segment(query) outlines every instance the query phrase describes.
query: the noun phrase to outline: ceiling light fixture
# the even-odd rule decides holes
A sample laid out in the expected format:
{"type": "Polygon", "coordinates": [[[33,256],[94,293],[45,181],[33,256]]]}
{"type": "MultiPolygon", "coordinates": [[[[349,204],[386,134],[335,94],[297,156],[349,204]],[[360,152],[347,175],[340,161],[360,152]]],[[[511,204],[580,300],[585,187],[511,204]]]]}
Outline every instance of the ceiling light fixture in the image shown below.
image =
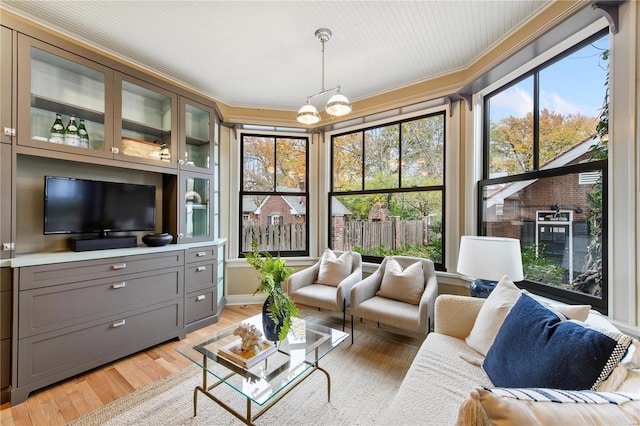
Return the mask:
{"type": "Polygon", "coordinates": [[[310,102],[312,98],[323,95],[335,90],[336,92],[328,101],[325,107],[325,111],[332,116],[342,116],[351,112],[352,108],[350,103],[347,97],[340,93],[340,85],[330,89],[325,89],[324,82],[324,46],[331,38],[332,34],[330,30],[326,28],[321,28],[315,31],[315,38],[322,43],[322,87],[320,92],[307,97],[306,104],[301,107],[297,114],[297,121],[303,124],[309,125],[314,124],[320,121],[320,115],[314,105],[310,102]]]}

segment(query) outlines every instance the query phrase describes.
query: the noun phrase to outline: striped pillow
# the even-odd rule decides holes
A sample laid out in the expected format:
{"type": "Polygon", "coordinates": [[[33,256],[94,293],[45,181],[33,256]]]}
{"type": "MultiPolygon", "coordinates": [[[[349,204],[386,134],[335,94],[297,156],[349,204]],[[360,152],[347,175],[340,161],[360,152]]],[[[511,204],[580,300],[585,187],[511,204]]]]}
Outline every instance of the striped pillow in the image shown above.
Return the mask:
{"type": "Polygon", "coordinates": [[[615,392],[597,392],[589,390],[576,391],[544,388],[490,388],[484,387],[484,390],[492,393],[501,398],[512,398],[523,401],[566,403],[610,404],[622,404],[629,401],[638,401],[640,399],[630,394],[615,392]]]}

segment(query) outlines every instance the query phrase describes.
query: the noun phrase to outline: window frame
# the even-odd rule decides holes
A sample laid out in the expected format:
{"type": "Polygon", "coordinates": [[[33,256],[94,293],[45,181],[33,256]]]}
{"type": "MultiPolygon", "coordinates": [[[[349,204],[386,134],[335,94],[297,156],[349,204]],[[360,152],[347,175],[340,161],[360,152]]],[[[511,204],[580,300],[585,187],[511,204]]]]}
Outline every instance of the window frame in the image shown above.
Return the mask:
{"type": "Polygon", "coordinates": [[[243,216],[243,199],[245,195],[266,196],[298,196],[305,197],[305,240],[306,244],[304,250],[295,250],[281,251],[275,250],[265,251],[261,250],[262,253],[267,252],[274,256],[287,257],[294,257],[309,256],[309,215],[310,211],[309,206],[310,201],[309,186],[309,154],[311,141],[309,136],[303,135],[295,135],[271,133],[261,133],[241,132],[239,140],[240,150],[240,181],[238,215],[239,219],[238,230],[238,258],[244,258],[247,251],[242,251],[242,239],[244,223],[243,216]],[[305,141],[305,174],[304,172],[305,186],[304,191],[294,192],[282,192],[277,190],[276,167],[273,172],[274,191],[245,191],[244,188],[244,143],[245,137],[268,138],[274,139],[274,159],[277,159],[277,141],[280,139],[299,139],[305,141]]]}
{"type": "MultiPolygon", "coordinates": [[[[487,93],[482,95],[481,103],[482,107],[482,151],[481,170],[482,176],[477,185],[477,225],[478,235],[485,236],[487,231],[483,220],[484,214],[483,191],[486,186],[545,178],[565,176],[586,171],[600,170],[602,174],[602,212],[601,237],[602,275],[601,298],[584,293],[559,288],[554,286],[525,279],[518,283],[519,286],[541,296],[567,303],[590,304],[595,309],[607,316],[609,299],[608,272],[609,255],[608,238],[609,198],[608,193],[608,160],[594,160],[587,162],[550,168],[540,169],[540,135],[539,131],[540,113],[539,105],[540,93],[539,74],[544,70],[575,52],[609,34],[608,27],[594,33],[557,54],[487,93]],[[533,154],[533,170],[512,175],[490,178],[490,112],[489,103],[493,96],[514,86],[533,76],[533,142],[532,146],[533,154]]],[[[609,63],[613,62],[610,56],[609,63]]]]}
{"type": "MultiPolygon", "coordinates": [[[[446,224],[447,220],[446,201],[448,122],[449,112],[445,109],[438,108],[437,111],[380,121],[373,125],[355,128],[344,131],[333,133],[329,136],[329,189],[327,193],[327,240],[331,247],[332,235],[332,198],[336,196],[412,193],[425,192],[439,192],[441,196],[441,226],[442,250],[440,262],[434,262],[435,270],[440,271],[446,271],[446,224]],[[366,166],[365,162],[366,156],[366,151],[363,144],[361,171],[361,190],[334,191],[334,139],[348,134],[361,133],[364,139],[365,132],[375,129],[379,129],[396,125],[398,126],[399,141],[398,150],[399,154],[398,161],[402,163],[402,128],[405,123],[442,115],[443,123],[443,135],[442,184],[416,187],[402,187],[402,168],[400,167],[398,173],[398,187],[378,189],[366,189],[366,166]]],[[[363,262],[380,264],[385,257],[369,255],[362,255],[363,262]]]]}

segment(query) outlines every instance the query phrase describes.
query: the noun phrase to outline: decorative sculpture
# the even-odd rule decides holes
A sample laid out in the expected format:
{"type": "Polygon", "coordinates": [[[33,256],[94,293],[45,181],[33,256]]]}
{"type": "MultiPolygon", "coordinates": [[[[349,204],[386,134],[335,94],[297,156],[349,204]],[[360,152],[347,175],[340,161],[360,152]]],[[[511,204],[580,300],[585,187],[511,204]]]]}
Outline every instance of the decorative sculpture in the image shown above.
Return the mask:
{"type": "Polygon", "coordinates": [[[241,347],[243,351],[256,350],[257,352],[260,348],[260,343],[262,335],[262,332],[254,325],[245,324],[243,323],[234,330],[233,335],[240,336],[242,343],[241,347]]]}

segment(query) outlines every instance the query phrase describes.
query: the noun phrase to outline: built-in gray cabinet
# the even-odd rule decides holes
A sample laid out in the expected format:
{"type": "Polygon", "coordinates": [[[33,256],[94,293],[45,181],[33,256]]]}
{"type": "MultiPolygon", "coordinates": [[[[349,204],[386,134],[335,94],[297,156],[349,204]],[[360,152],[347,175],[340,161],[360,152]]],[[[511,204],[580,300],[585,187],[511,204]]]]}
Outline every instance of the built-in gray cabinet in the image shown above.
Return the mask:
{"type": "Polygon", "coordinates": [[[178,161],[180,170],[191,171],[203,173],[213,173],[215,164],[214,151],[214,147],[218,141],[219,127],[217,115],[214,109],[208,106],[185,97],[180,97],[179,102],[180,114],[179,133],[180,157],[178,161]]]}
{"type": "Polygon", "coordinates": [[[214,102],[123,62],[12,17],[4,17],[0,31],[0,125],[0,258],[4,261],[2,271],[2,323],[0,376],[3,400],[10,394],[12,405],[24,401],[32,391],[167,340],[184,337],[187,332],[215,322],[224,303],[224,258],[219,237],[219,182],[219,119],[214,102]],[[43,197],[27,171],[35,158],[48,169],[61,170],[61,160],[70,171],[80,164],[84,175],[91,167],[102,180],[126,181],[129,175],[136,184],[143,173],[153,174],[152,182],[163,182],[157,208],[162,212],[162,231],[174,234],[173,246],[155,249],[137,247],[121,259],[108,250],[95,253],[34,253],[49,250],[50,237],[16,217],[17,201],[29,199],[28,206],[19,212],[36,222],[43,197]],[[51,130],[58,114],[65,127],[73,116],[78,126],[82,119],[89,140],[61,139],[51,130]],[[44,262],[24,262],[24,256],[46,257],[44,262]],[[50,261],[49,256],[68,258],[72,260],[50,261]]]}
{"type": "Polygon", "coordinates": [[[0,143],[12,143],[12,136],[15,131],[15,124],[12,116],[13,104],[15,100],[14,90],[14,70],[13,51],[14,53],[13,42],[14,32],[8,28],[4,27],[0,27],[0,93],[3,93],[0,97],[0,122],[1,128],[0,139],[0,143]]]}
{"type": "Polygon", "coordinates": [[[12,325],[12,287],[11,268],[4,267],[0,269],[0,403],[4,403],[8,401],[10,397],[11,371],[11,347],[12,325]]]}
{"type": "Polygon", "coordinates": [[[178,111],[177,94],[173,93],[168,90],[122,73],[116,73],[114,94],[115,98],[114,104],[116,113],[115,142],[117,158],[124,161],[155,165],[160,164],[175,168],[177,164],[177,135],[178,111]]]}
{"type": "Polygon", "coordinates": [[[165,252],[21,267],[15,269],[15,290],[18,306],[13,318],[17,323],[18,335],[13,337],[13,355],[17,362],[13,363],[11,399],[12,405],[23,402],[31,391],[172,338],[184,338],[186,334],[184,320],[184,249],[165,252]]]}
{"type": "Polygon", "coordinates": [[[18,40],[18,69],[22,78],[18,79],[18,114],[17,127],[18,145],[94,157],[113,158],[112,144],[113,140],[113,87],[114,71],[105,66],[49,44],[19,33],[18,40]],[[88,143],[82,144],[79,138],[68,138],[56,136],[51,130],[59,113],[65,129],[73,116],[77,127],[82,119],[88,132],[88,143]]]}
{"type": "Polygon", "coordinates": [[[0,144],[0,259],[4,259],[12,257],[15,251],[15,245],[13,228],[13,194],[12,163],[12,146],[8,144],[0,144]]]}
{"type": "Polygon", "coordinates": [[[217,292],[218,246],[205,246],[186,250],[185,281],[185,321],[187,332],[193,331],[206,325],[215,323],[218,319],[217,315],[218,297],[217,292]]]}

